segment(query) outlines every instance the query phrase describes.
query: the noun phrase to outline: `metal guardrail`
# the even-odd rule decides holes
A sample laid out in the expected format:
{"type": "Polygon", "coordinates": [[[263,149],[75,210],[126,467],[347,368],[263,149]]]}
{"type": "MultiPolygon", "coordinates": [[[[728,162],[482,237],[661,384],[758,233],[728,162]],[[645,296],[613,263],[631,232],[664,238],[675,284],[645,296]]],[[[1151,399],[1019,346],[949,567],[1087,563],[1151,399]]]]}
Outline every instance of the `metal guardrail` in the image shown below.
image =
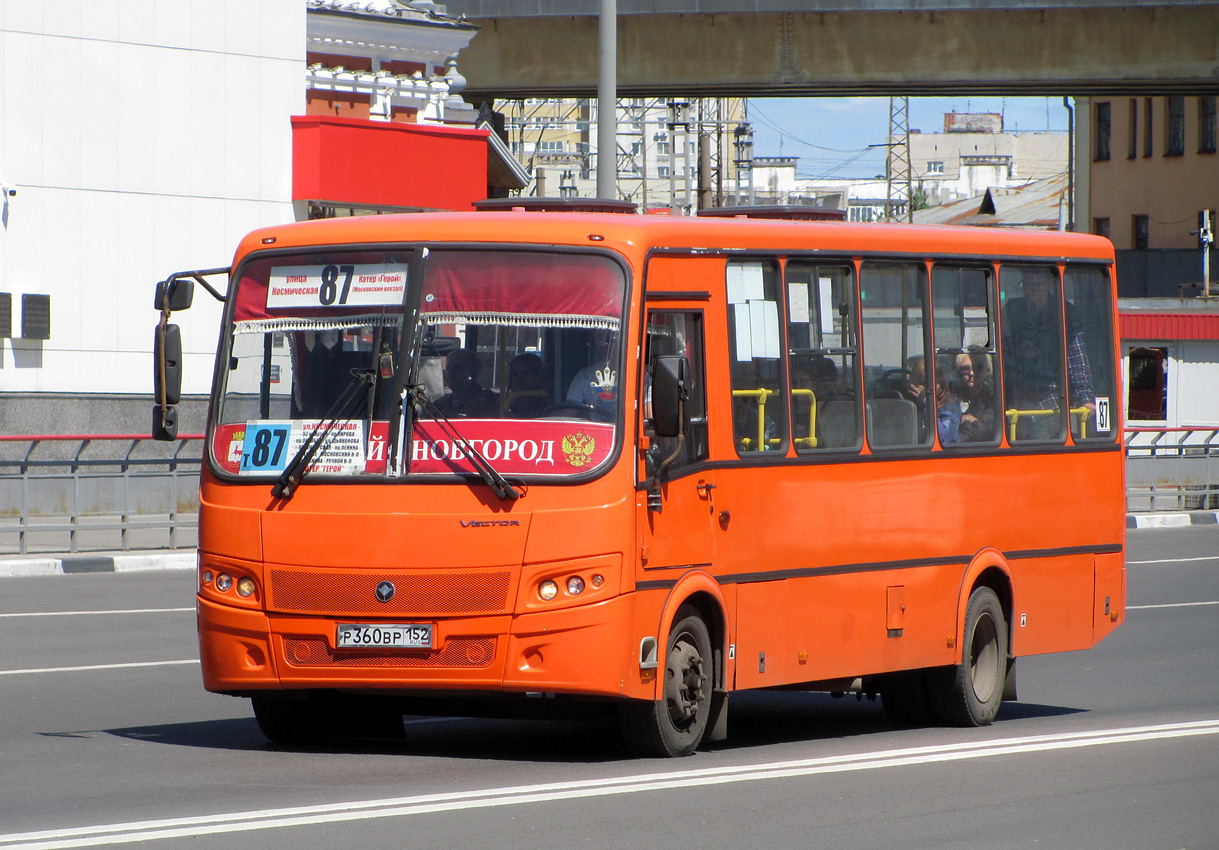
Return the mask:
{"type": "Polygon", "coordinates": [[[1219,509],[1219,426],[1166,428],[1126,428],[1124,438],[1127,461],[1127,511],[1132,512],[1174,511],[1219,509]]]}
{"type": "Polygon", "coordinates": [[[199,476],[203,435],[184,435],[168,443],[153,441],[149,435],[117,434],[70,435],[0,435],[0,552],[29,554],[33,551],[68,552],[191,547],[197,545],[199,476]]]}
{"type": "MultiPolygon", "coordinates": [[[[183,435],[169,444],[153,441],[148,435],[0,435],[0,553],[13,553],[188,548],[198,544],[198,487],[203,435],[183,435]]],[[[1123,434],[1127,460],[1127,511],[1135,512],[1219,509],[1219,425],[1189,428],[1127,428],[1123,434]]]]}

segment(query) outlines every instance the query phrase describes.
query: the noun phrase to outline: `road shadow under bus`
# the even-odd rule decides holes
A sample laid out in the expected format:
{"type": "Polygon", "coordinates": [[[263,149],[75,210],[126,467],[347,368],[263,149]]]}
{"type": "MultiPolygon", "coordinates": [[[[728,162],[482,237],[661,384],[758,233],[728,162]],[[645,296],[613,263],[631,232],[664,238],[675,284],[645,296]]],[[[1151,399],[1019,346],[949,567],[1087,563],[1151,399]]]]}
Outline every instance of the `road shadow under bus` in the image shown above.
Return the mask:
{"type": "MultiPolygon", "coordinates": [[[[339,730],[329,742],[313,746],[285,746],[271,743],[262,735],[253,717],[111,729],[102,731],[118,737],[173,746],[235,751],[295,751],[317,753],[402,755],[531,763],[600,763],[636,759],[620,738],[614,718],[608,712],[596,718],[577,721],[504,719],[450,716],[405,716],[401,737],[365,738],[339,730]]],[[[880,701],[848,695],[837,699],[827,694],[786,691],[764,691],[733,694],[730,701],[729,740],[708,745],[709,750],[727,752],[774,745],[886,735],[911,731],[895,726],[884,713],[880,701]]],[[[1087,709],[1010,701],[1002,706],[995,729],[1011,722],[1079,714],[1087,709]]]]}

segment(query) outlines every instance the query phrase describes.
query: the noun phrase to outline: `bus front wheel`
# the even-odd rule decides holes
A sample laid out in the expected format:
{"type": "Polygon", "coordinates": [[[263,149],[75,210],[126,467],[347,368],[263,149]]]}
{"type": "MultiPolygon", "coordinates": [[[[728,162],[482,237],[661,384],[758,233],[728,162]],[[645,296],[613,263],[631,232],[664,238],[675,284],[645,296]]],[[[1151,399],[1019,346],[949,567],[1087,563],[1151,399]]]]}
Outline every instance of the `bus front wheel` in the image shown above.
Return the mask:
{"type": "Polygon", "coordinates": [[[983,586],[975,589],[969,599],[966,610],[961,664],[928,672],[931,706],[937,717],[942,723],[965,726],[988,726],[997,716],[1002,699],[1007,667],[1008,626],[999,598],[991,588],[983,586]]]}
{"type": "Polygon", "coordinates": [[[678,757],[690,755],[697,749],[707,729],[711,706],[713,685],[713,660],[709,630],[694,607],[683,606],[678,612],[668,638],[661,698],[654,702],[631,702],[620,706],[619,715],[625,739],[629,745],[647,755],[678,757]]]}

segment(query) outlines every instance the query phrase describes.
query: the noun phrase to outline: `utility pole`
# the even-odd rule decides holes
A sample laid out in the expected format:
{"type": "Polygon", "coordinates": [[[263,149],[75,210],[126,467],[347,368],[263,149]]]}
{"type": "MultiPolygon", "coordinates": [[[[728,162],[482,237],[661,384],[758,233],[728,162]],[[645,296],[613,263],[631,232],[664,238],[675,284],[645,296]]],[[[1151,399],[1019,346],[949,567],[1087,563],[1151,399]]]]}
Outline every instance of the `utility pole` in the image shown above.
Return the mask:
{"type": "Polygon", "coordinates": [[[734,131],[734,140],[736,175],[736,187],[738,198],[738,205],[753,202],[752,171],[753,149],[753,137],[751,126],[747,121],[737,125],[734,131]],[[742,177],[743,173],[748,181],[748,198],[747,202],[742,177]]]}
{"type": "Polygon", "coordinates": [[[681,100],[671,100],[668,105],[669,168],[670,186],[670,209],[672,214],[677,214],[680,207],[677,197],[676,168],[678,160],[678,128],[682,129],[681,144],[683,150],[685,205],[691,202],[690,165],[688,145],[689,125],[689,102],[681,100]]]}
{"type": "Polygon", "coordinates": [[[899,196],[903,191],[906,201],[906,221],[913,222],[913,214],[910,153],[909,148],[909,97],[890,97],[889,143],[886,176],[886,199],[885,222],[892,221],[895,198],[895,192],[899,196]]]}
{"type": "Polygon", "coordinates": [[[597,137],[598,149],[596,185],[598,198],[616,199],[616,136],[617,132],[616,123],[616,43],[616,0],[600,0],[599,9],[598,108],[598,126],[597,137]]]}

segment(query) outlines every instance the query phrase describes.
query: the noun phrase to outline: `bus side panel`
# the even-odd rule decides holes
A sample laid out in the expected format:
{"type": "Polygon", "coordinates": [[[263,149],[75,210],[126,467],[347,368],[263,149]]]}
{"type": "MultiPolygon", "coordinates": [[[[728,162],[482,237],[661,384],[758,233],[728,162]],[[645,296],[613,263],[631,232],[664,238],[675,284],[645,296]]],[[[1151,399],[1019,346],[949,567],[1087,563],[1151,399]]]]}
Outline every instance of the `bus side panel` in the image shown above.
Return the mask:
{"type": "Polygon", "coordinates": [[[1009,562],[1013,580],[1013,655],[1019,656],[1090,648],[1093,644],[1092,604],[1094,587],[1094,554],[1080,554],[1061,557],[1014,560],[1009,562]]]}
{"type": "Polygon", "coordinates": [[[952,663],[952,649],[949,642],[956,598],[946,590],[959,584],[962,566],[945,566],[853,573],[738,585],[737,688],[769,687],[952,663]]]}
{"type": "Polygon", "coordinates": [[[1095,560],[1095,586],[1093,643],[1099,642],[1125,620],[1126,594],[1126,574],[1123,554],[1098,555],[1095,560]]]}

